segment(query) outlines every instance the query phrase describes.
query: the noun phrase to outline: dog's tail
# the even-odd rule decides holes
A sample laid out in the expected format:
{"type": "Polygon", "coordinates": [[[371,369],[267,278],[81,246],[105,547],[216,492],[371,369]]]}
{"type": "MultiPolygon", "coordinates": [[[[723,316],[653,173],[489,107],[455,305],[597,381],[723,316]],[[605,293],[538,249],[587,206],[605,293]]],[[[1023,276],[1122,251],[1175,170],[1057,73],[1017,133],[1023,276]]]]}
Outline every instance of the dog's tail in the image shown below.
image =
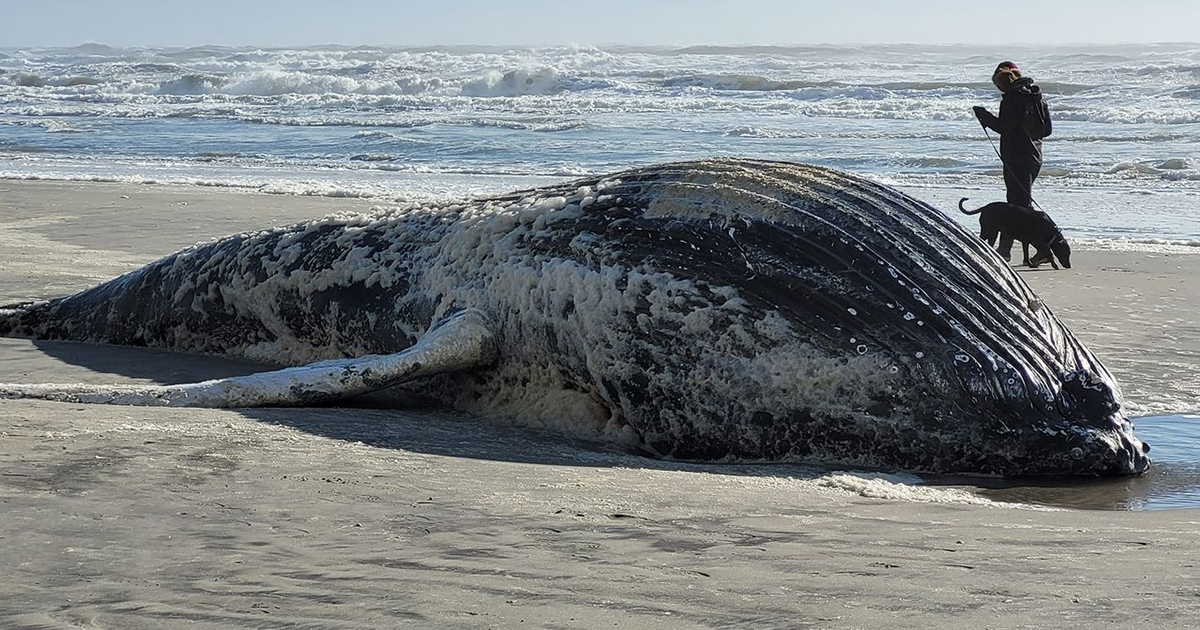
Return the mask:
{"type": "Polygon", "coordinates": [[[982,211],[983,207],[973,210],[967,210],[963,205],[969,198],[964,197],[959,200],[958,206],[961,212],[968,215],[972,215],[980,213],[982,211]]]}

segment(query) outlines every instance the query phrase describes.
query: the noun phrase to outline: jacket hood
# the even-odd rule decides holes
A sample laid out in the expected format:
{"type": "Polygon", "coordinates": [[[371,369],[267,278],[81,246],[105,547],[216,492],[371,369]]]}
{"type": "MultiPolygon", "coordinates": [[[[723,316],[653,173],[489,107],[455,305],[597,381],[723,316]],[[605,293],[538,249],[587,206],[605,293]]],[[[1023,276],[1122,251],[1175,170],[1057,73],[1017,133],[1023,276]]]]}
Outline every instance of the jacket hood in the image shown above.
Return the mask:
{"type": "Polygon", "coordinates": [[[1010,87],[1007,92],[1013,93],[1032,98],[1040,99],[1042,95],[1041,93],[1040,86],[1036,85],[1031,77],[1023,77],[1016,80],[1010,87]]]}

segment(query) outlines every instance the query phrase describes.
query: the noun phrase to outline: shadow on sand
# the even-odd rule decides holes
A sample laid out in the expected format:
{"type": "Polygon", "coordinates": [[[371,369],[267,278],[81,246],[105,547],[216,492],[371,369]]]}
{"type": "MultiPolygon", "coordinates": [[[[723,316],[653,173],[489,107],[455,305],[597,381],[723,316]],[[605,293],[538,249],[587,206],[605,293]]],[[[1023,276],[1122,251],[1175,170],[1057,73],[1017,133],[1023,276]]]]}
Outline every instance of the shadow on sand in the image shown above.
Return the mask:
{"type": "MultiPolygon", "coordinates": [[[[813,479],[837,470],[869,474],[887,471],[793,464],[706,464],[656,459],[617,444],[567,437],[559,433],[509,425],[465,414],[433,408],[390,408],[380,398],[369,395],[349,400],[340,406],[293,408],[249,408],[232,410],[255,421],[293,428],[317,436],[383,448],[443,456],[555,466],[590,466],[702,472],[712,474],[813,479]]],[[[1166,416],[1135,420],[1139,435],[1154,445],[1155,466],[1145,476],[1110,479],[1052,478],[1014,479],[921,475],[924,485],[966,488],[994,500],[1080,509],[1132,510],[1200,507],[1200,464],[1194,454],[1200,451],[1200,416],[1166,416]]],[[[26,348],[30,354],[44,354],[34,380],[43,380],[44,369],[54,369],[48,356],[60,363],[67,379],[101,383],[130,379],[169,385],[246,374],[273,368],[263,364],[149,349],[39,340],[26,348]]],[[[917,476],[904,477],[917,483],[917,476]]]]}
{"type": "MultiPolygon", "coordinates": [[[[256,421],[289,427],[318,436],[377,447],[438,455],[544,465],[618,467],[705,472],[715,474],[765,476],[810,479],[826,474],[832,469],[802,464],[705,464],[656,459],[619,444],[581,440],[550,431],[510,425],[444,409],[425,407],[391,408],[381,398],[367,395],[347,400],[338,406],[310,407],[245,408],[230,410],[256,421]]],[[[34,381],[71,380],[110,384],[130,380],[160,384],[177,384],[253,373],[277,368],[264,364],[205,356],[181,354],[152,349],[58,341],[34,341],[33,349],[65,365],[87,370],[48,379],[43,371],[29,377],[34,381]]]]}

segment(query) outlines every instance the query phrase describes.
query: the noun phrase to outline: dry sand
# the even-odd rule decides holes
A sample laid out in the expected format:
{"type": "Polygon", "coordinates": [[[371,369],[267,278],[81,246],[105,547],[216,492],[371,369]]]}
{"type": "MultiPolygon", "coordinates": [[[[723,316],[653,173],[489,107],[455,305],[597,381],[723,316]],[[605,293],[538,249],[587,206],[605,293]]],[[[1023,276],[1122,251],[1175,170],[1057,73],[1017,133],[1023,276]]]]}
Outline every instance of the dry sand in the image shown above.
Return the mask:
{"type": "MultiPolygon", "coordinates": [[[[671,465],[441,413],[359,409],[177,410],[89,406],[32,401],[0,401],[0,628],[705,628],[999,628],[1092,627],[1195,628],[1200,620],[1200,511],[1118,512],[1050,511],[922,501],[947,494],[875,499],[873,490],[787,467],[744,468],[671,465]]],[[[362,200],[281,197],[222,190],[0,180],[0,303],[70,293],[206,237],[370,206],[362,200]]],[[[1042,297],[1115,372],[1135,410],[1180,409],[1200,391],[1200,255],[1077,251],[1075,270],[1023,272],[1042,297]]],[[[4,339],[0,341],[0,382],[192,380],[255,369],[250,365],[140,350],[4,339]]]]}

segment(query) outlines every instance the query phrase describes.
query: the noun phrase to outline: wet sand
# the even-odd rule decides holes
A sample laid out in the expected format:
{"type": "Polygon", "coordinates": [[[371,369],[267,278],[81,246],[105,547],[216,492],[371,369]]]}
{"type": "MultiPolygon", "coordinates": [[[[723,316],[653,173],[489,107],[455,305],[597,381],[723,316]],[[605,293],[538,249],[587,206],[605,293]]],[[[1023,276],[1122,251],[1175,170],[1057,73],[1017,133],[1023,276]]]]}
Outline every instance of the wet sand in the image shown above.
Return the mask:
{"type": "MultiPolygon", "coordinates": [[[[942,493],[878,496],[896,487],[853,483],[793,467],[715,467],[672,465],[441,412],[358,409],[168,410],[0,400],[0,564],[0,628],[206,628],[511,628],[1032,628],[1128,624],[1156,628],[1191,628],[1200,616],[1200,510],[1125,512],[1023,509],[969,504],[942,493]]],[[[74,292],[201,239],[371,205],[363,200],[283,197],[219,190],[109,184],[0,181],[0,303],[74,292]]],[[[1023,270],[1023,277],[1117,375],[1131,407],[1140,414],[1200,409],[1200,255],[1078,251],[1072,271],[1023,270]]],[[[254,365],[131,349],[0,338],[0,382],[133,382],[193,380],[256,369],[254,365]]]]}

